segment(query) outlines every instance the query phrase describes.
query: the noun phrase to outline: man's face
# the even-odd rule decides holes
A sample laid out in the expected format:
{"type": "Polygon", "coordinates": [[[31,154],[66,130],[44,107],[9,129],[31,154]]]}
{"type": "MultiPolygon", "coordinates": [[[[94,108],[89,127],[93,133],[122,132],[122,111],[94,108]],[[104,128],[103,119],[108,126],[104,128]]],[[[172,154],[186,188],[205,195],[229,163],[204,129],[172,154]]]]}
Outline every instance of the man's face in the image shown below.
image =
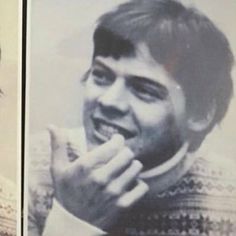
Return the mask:
{"type": "Polygon", "coordinates": [[[85,83],[85,98],[83,115],[83,119],[88,147],[89,151],[90,150],[107,141],[116,133],[123,135],[126,141],[126,145],[131,148],[135,155],[144,165],[145,169],[158,165],[174,155],[182,144],[185,138],[185,131],[186,127],[185,116],[185,98],[181,88],[168,74],[165,69],[152,58],[147,48],[144,44],[140,44],[137,49],[134,57],[122,57],[117,60],[111,57],[96,56],[90,69],[89,75],[85,83]]]}

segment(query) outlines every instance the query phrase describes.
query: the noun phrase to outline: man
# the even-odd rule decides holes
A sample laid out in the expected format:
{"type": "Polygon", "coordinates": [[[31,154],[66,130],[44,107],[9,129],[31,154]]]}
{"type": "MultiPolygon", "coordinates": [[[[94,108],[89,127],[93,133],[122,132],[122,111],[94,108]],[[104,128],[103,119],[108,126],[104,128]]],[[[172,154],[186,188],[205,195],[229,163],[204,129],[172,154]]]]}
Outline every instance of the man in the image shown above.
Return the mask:
{"type": "Polygon", "coordinates": [[[90,68],[83,78],[85,97],[83,112],[84,129],[70,131],[52,126],[49,129],[51,145],[44,143],[33,145],[31,153],[32,165],[30,175],[35,177],[30,180],[29,219],[29,235],[120,235],[232,235],[236,232],[235,177],[234,173],[223,166],[219,167],[205,159],[194,155],[204,139],[214,126],[222,120],[227,110],[232,93],[232,81],[230,73],[233,62],[233,57],[227,40],[209,19],[194,9],[188,8],[173,0],[136,0],[120,5],[117,9],[102,16],[94,33],[94,52],[90,68]]]}

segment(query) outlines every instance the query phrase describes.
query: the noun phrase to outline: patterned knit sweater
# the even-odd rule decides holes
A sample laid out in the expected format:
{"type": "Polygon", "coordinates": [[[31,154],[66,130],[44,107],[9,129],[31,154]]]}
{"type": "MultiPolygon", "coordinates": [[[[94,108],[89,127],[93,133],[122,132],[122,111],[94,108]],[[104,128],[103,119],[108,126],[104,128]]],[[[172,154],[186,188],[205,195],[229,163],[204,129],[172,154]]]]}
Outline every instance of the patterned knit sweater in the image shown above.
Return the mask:
{"type": "MultiPolygon", "coordinates": [[[[187,173],[173,185],[162,192],[154,191],[146,196],[139,204],[122,215],[122,216],[109,234],[119,236],[236,236],[236,176],[235,172],[236,168],[236,161],[228,164],[224,161],[218,164],[205,158],[198,157],[187,173]]],[[[49,170],[50,158],[50,148],[48,135],[42,134],[33,139],[31,143],[30,157],[31,161],[29,173],[30,178],[29,187],[29,207],[28,224],[29,236],[37,236],[42,234],[47,216],[52,206],[53,190],[51,178],[49,170]]]]}
{"type": "Polygon", "coordinates": [[[16,235],[16,195],[15,186],[8,180],[0,176],[0,236],[12,236],[16,235]]]}

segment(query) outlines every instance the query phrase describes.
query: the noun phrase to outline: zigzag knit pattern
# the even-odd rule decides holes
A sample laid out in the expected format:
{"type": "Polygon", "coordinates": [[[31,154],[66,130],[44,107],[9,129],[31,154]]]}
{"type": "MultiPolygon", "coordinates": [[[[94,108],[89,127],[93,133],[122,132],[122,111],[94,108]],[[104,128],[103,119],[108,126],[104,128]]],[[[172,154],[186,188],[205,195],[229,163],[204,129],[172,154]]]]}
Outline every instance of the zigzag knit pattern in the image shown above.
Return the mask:
{"type": "MultiPolygon", "coordinates": [[[[140,203],[132,209],[123,214],[109,235],[114,236],[236,236],[236,162],[232,160],[232,165],[216,164],[215,161],[209,161],[205,158],[199,157],[192,167],[177,183],[161,193],[149,195],[140,203]]],[[[49,138],[37,141],[35,145],[32,145],[31,155],[31,171],[32,181],[30,186],[29,227],[30,232],[37,232],[32,235],[41,235],[48,214],[52,206],[53,190],[49,169],[50,157],[49,138]]]]}
{"type": "Polygon", "coordinates": [[[0,236],[12,236],[16,235],[16,196],[15,187],[11,182],[7,180],[2,177],[0,177],[0,236]]]}

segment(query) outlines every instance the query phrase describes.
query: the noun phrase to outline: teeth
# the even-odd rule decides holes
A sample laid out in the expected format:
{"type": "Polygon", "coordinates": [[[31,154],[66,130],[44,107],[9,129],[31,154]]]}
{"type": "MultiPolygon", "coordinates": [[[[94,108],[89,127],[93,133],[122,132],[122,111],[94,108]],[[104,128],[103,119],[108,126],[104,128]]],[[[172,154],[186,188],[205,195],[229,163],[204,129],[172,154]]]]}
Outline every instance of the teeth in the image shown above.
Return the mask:
{"type": "Polygon", "coordinates": [[[98,126],[98,132],[104,136],[105,136],[110,139],[113,135],[119,133],[119,131],[116,127],[104,124],[101,124],[101,122],[98,126]]]}

